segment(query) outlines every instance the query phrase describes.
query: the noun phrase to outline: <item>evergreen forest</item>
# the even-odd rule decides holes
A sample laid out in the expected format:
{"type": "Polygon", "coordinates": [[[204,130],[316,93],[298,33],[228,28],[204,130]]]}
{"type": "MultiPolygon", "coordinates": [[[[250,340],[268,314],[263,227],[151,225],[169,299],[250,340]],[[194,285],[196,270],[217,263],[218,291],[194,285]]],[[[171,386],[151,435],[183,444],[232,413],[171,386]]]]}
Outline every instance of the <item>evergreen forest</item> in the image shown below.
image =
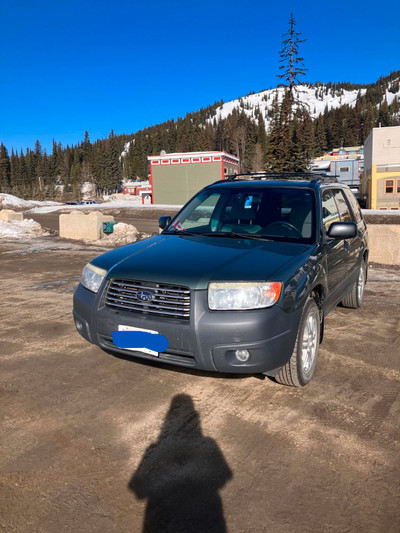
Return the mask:
{"type": "Polygon", "coordinates": [[[265,117],[257,108],[251,118],[244,111],[243,102],[226,118],[216,119],[216,110],[222,105],[221,101],[180,118],[149,127],[130,134],[115,135],[112,130],[106,139],[91,141],[89,133],[85,132],[82,141],[75,146],[63,146],[54,140],[51,154],[42,149],[40,142],[36,141],[34,148],[19,153],[0,144],[0,192],[11,193],[27,199],[61,198],[60,187],[79,200],[81,183],[92,182],[95,186],[98,194],[118,188],[123,180],[147,179],[149,174],[148,155],[158,155],[163,149],[168,153],[216,150],[229,152],[240,158],[242,172],[265,170],[278,171],[306,171],[311,160],[329,150],[342,146],[362,145],[373,127],[400,126],[400,109],[399,90],[400,70],[380,79],[372,85],[357,85],[349,83],[307,84],[315,90],[316,98],[323,99],[326,94],[337,95],[349,90],[359,90],[355,107],[344,105],[336,109],[327,110],[312,120],[309,110],[301,106],[293,113],[291,90],[287,90],[283,99],[279,104],[276,96],[265,117]],[[386,97],[387,90],[397,95],[389,105],[386,97]],[[265,126],[266,117],[269,123],[268,132],[265,126]]]}

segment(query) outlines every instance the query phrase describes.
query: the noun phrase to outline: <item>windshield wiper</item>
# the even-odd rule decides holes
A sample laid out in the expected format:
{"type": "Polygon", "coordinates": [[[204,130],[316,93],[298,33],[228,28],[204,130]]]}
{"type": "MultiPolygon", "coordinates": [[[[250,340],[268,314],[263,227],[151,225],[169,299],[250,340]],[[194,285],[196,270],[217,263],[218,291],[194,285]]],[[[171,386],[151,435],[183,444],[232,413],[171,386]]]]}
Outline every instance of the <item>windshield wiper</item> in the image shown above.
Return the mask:
{"type": "Polygon", "coordinates": [[[251,234],[244,234],[233,232],[216,232],[202,233],[192,232],[184,230],[176,230],[172,232],[166,232],[165,235],[196,236],[217,237],[230,238],[253,239],[269,241],[274,240],[263,235],[251,234]]]}
{"type": "Polygon", "coordinates": [[[262,235],[252,234],[247,234],[249,233],[244,234],[232,232],[213,232],[209,233],[203,233],[200,235],[205,236],[218,237],[235,238],[254,239],[267,240],[269,241],[273,239],[271,239],[262,235]]]}
{"type": "Polygon", "coordinates": [[[174,230],[172,233],[172,231],[164,233],[167,235],[183,235],[190,236],[201,235],[201,234],[184,230],[174,230]]]}

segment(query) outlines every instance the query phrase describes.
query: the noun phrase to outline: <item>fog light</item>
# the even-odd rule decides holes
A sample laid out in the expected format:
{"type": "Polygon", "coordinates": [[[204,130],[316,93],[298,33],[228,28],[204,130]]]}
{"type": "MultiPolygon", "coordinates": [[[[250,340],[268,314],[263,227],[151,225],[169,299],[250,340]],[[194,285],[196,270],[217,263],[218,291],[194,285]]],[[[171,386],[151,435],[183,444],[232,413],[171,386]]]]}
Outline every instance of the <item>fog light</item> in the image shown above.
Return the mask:
{"type": "Polygon", "coordinates": [[[239,361],[244,362],[248,361],[250,354],[248,350],[237,350],[236,349],[235,354],[236,357],[239,361]]]}
{"type": "Polygon", "coordinates": [[[75,324],[78,331],[79,332],[81,332],[83,329],[83,325],[81,321],[77,319],[75,319],[75,324]]]}

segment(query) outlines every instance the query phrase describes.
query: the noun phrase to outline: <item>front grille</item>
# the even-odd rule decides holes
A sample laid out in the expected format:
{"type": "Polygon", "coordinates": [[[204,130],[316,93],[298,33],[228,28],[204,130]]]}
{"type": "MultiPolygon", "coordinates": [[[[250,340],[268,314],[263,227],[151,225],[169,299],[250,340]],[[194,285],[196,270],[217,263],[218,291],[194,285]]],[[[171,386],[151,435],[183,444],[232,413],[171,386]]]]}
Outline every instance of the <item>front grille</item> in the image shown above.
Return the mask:
{"type": "Polygon", "coordinates": [[[107,292],[105,305],[112,308],[144,314],[185,320],[189,320],[190,316],[190,290],[184,287],[157,283],[125,280],[112,280],[108,288],[107,292]],[[150,301],[141,301],[137,296],[139,291],[145,291],[153,294],[153,299],[150,301]]]}

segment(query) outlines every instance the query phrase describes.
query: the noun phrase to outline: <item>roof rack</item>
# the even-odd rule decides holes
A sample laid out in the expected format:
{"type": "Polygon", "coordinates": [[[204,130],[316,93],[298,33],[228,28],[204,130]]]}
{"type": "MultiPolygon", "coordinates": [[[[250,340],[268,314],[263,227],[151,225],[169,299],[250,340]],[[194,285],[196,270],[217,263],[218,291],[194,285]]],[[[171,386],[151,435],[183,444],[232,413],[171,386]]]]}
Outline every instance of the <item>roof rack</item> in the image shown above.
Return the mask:
{"type": "Polygon", "coordinates": [[[244,180],[287,180],[310,181],[330,181],[337,182],[337,177],[328,175],[322,172],[255,172],[251,173],[232,174],[225,177],[225,181],[244,180]]]}

